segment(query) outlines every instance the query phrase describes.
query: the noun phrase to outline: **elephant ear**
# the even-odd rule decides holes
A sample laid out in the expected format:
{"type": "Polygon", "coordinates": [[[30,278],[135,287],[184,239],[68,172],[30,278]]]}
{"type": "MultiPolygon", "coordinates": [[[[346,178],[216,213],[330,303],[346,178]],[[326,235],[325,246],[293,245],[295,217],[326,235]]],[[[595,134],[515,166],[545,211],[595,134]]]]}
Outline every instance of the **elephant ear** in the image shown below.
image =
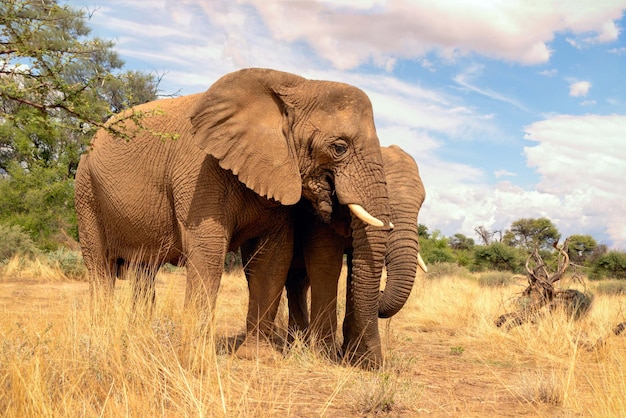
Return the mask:
{"type": "Polygon", "coordinates": [[[199,99],[190,116],[194,141],[196,145],[217,159],[221,167],[232,171],[246,186],[262,196],[276,200],[286,205],[293,205],[301,199],[302,183],[297,155],[289,127],[294,110],[281,99],[279,92],[296,86],[304,82],[304,78],[292,74],[266,69],[245,69],[226,75],[213,84],[199,99]]]}

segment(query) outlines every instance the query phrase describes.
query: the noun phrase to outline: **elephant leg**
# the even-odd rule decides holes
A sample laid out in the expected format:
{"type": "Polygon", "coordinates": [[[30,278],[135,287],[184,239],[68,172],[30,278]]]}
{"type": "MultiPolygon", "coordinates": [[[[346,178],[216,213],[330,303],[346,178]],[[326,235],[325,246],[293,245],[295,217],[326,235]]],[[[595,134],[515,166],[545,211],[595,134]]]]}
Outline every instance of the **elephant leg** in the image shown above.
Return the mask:
{"type": "Polygon", "coordinates": [[[308,299],[307,294],[310,284],[306,271],[303,265],[295,267],[292,261],[292,266],[289,271],[285,286],[286,290],[289,314],[288,331],[288,342],[292,343],[297,333],[307,333],[309,326],[308,299]]]}
{"type": "Polygon", "coordinates": [[[329,348],[334,347],[337,328],[337,296],[338,282],[341,272],[344,247],[344,240],[340,237],[326,224],[320,225],[312,230],[305,244],[305,263],[311,286],[311,323],[309,333],[311,337],[321,340],[329,348]]]}
{"type": "Polygon", "coordinates": [[[183,247],[186,259],[187,276],[185,298],[185,309],[195,310],[198,314],[209,315],[203,319],[209,321],[207,325],[211,323],[214,309],[224,267],[224,263],[227,246],[226,232],[219,226],[215,225],[211,227],[206,227],[201,230],[188,230],[183,233],[183,247]]]}
{"type": "Polygon", "coordinates": [[[90,297],[93,313],[97,309],[96,305],[107,306],[111,304],[116,277],[116,267],[113,261],[108,259],[108,248],[105,235],[100,221],[89,174],[82,170],[77,173],[75,198],[79,229],[79,237],[83,257],[88,273],[89,279],[90,297]]]}
{"type": "Polygon", "coordinates": [[[249,296],[248,312],[246,323],[246,341],[237,351],[238,356],[250,358],[261,356],[259,347],[264,346],[263,350],[270,349],[267,345],[274,332],[274,322],[279,305],[293,253],[293,232],[290,222],[286,222],[286,226],[271,235],[249,241],[242,246],[242,257],[244,261],[244,270],[248,280],[249,296]]]}

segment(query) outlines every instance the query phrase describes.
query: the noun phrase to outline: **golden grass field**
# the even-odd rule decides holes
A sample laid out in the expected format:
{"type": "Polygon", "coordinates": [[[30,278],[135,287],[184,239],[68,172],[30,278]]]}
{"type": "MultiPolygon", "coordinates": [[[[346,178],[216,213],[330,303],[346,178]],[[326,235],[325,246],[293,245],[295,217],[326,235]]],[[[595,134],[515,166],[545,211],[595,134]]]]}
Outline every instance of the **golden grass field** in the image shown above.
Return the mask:
{"type": "MultiPolygon", "coordinates": [[[[511,310],[512,298],[522,290],[523,283],[501,287],[481,287],[475,277],[418,277],[408,304],[395,318],[379,321],[385,354],[385,366],[375,373],[332,363],[313,348],[297,343],[288,353],[277,352],[274,359],[244,360],[219,350],[224,341],[244,330],[247,293],[245,278],[238,273],[223,276],[215,322],[210,333],[198,332],[198,319],[183,315],[184,270],[158,274],[157,312],[149,319],[132,317],[127,283],[118,281],[115,307],[107,314],[94,318],[90,315],[87,283],[65,280],[57,270],[40,262],[15,259],[0,268],[0,415],[10,417],[261,417],[435,416],[626,417],[626,337],[609,335],[613,325],[626,320],[624,296],[597,295],[589,315],[577,322],[568,321],[564,314],[549,315],[537,323],[523,325],[507,332],[494,326],[495,317],[511,310]]],[[[277,325],[284,328],[287,314],[282,303],[277,325]]]]}

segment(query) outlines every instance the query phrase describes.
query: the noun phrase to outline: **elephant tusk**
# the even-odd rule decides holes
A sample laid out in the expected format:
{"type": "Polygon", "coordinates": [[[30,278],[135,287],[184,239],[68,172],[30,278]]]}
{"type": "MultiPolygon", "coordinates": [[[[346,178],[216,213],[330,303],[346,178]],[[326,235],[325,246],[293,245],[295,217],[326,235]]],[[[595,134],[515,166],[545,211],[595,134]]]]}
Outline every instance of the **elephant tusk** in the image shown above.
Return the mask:
{"type": "Polygon", "coordinates": [[[424,261],[421,256],[421,255],[418,251],[418,264],[420,268],[421,268],[424,273],[427,273],[428,271],[428,269],[424,261]]]}
{"type": "Polygon", "coordinates": [[[360,219],[367,224],[378,227],[384,226],[384,223],[370,214],[361,206],[357,204],[347,204],[352,213],[360,219]]]}

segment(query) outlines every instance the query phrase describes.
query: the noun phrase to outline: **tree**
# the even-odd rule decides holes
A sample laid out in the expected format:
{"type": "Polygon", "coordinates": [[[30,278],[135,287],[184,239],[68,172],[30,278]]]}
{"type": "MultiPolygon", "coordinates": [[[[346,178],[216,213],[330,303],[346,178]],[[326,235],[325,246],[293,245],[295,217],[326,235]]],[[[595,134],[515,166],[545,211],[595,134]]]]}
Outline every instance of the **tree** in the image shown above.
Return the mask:
{"type": "Polygon", "coordinates": [[[591,279],[607,278],[620,279],[626,279],[626,253],[614,251],[610,251],[599,258],[594,267],[590,276],[591,279]]]}
{"type": "Polygon", "coordinates": [[[491,243],[500,242],[502,241],[502,234],[501,230],[489,231],[486,227],[482,226],[475,227],[474,230],[482,241],[483,245],[490,245],[491,243]],[[496,235],[500,236],[496,239],[496,235]]]}
{"type": "Polygon", "coordinates": [[[518,273],[523,271],[524,261],[524,254],[518,249],[513,248],[503,243],[495,243],[485,246],[477,246],[474,250],[474,268],[479,271],[488,270],[509,271],[518,273]]]}
{"type": "Polygon", "coordinates": [[[510,229],[506,231],[503,238],[503,242],[510,246],[521,248],[531,251],[536,247],[543,249],[551,249],[554,242],[558,241],[560,235],[558,230],[549,219],[543,217],[538,219],[530,218],[522,218],[512,223],[510,229]]]}
{"type": "MultiPolygon", "coordinates": [[[[123,62],[112,49],[112,42],[90,37],[85,13],[53,0],[4,0],[0,5],[0,191],[0,221],[20,225],[37,239],[46,239],[60,230],[71,230],[75,222],[70,215],[73,211],[73,176],[81,154],[96,128],[101,127],[110,115],[123,109],[156,98],[158,81],[154,76],[135,72],[121,72],[123,62]]],[[[125,135],[119,125],[107,128],[125,135]]],[[[141,119],[131,115],[135,121],[141,119]]]]}
{"type": "Polygon", "coordinates": [[[440,231],[436,230],[427,238],[420,237],[420,253],[427,265],[430,264],[448,262],[455,262],[455,257],[448,244],[448,239],[441,235],[440,231]]]}
{"type": "Polygon", "coordinates": [[[423,224],[418,224],[418,235],[420,239],[428,239],[430,235],[428,231],[429,231],[427,226],[423,224]]]}
{"type": "Polygon", "coordinates": [[[456,233],[451,239],[450,237],[449,243],[450,247],[456,250],[471,250],[475,244],[474,240],[460,233],[456,233]]]}
{"type": "Polygon", "coordinates": [[[568,251],[570,260],[576,263],[582,263],[590,260],[594,253],[598,245],[594,238],[589,235],[573,235],[569,237],[569,244],[568,251]]]}

